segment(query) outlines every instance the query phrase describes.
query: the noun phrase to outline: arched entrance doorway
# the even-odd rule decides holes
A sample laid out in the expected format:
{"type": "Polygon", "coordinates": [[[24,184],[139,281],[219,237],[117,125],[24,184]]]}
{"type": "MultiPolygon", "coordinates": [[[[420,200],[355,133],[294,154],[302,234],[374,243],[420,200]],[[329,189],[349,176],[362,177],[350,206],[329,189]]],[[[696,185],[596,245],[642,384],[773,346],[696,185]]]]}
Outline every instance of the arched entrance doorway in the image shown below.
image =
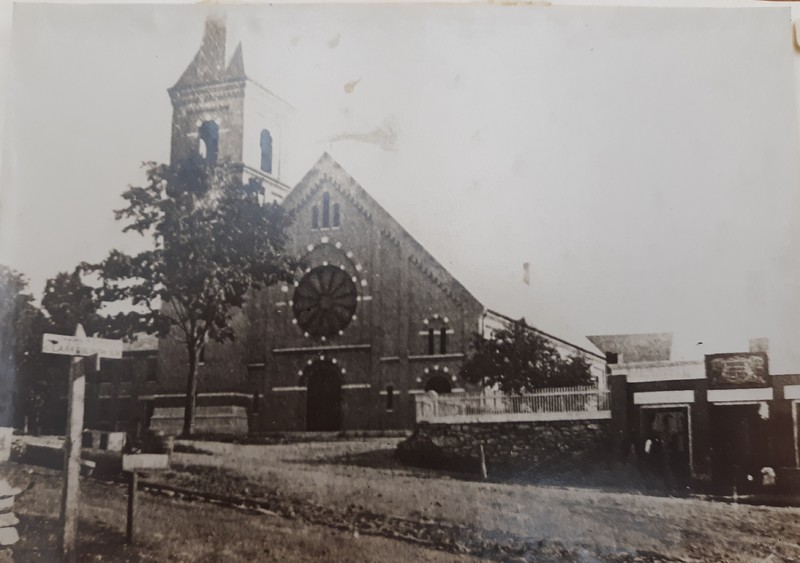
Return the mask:
{"type": "Polygon", "coordinates": [[[342,391],[340,371],[336,365],[329,361],[317,361],[308,368],[306,425],[307,431],[337,431],[341,429],[342,421],[342,391]]]}
{"type": "Polygon", "coordinates": [[[442,376],[437,375],[430,378],[427,382],[425,387],[425,391],[434,391],[438,394],[446,394],[451,392],[452,387],[448,379],[442,376]]]}

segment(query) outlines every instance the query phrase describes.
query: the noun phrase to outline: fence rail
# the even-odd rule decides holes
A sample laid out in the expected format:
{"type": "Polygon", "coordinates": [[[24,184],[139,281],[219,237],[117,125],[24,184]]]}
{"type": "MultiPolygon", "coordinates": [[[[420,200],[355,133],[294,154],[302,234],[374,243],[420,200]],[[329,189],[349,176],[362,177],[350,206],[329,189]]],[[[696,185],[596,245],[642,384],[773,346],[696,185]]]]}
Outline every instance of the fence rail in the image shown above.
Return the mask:
{"type": "Polygon", "coordinates": [[[416,396],[416,421],[422,421],[447,423],[467,422],[486,422],[595,419],[610,418],[610,393],[591,386],[580,387],[552,388],[525,395],[485,394],[438,395],[431,393],[416,396]]]}

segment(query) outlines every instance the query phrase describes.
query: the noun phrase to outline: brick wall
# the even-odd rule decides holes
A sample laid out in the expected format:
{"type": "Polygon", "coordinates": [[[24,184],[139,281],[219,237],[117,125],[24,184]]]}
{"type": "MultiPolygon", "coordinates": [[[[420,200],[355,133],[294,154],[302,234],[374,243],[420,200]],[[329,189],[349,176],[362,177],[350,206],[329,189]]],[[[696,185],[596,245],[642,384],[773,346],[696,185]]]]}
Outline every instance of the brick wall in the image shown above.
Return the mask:
{"type": "Polygon", "coordinates": [[[398,446],[398,455],[402,461],[410,464],[477,472],[480,462],[479,447],[483,445],[489,472],[512,470],[555,470],[572,467],[576,468],[589,462],[608,458],[611,454],[611,420],[594,421],[557,421],[462,424],[442,424],[420,423],[411,437],[398,446]]]}

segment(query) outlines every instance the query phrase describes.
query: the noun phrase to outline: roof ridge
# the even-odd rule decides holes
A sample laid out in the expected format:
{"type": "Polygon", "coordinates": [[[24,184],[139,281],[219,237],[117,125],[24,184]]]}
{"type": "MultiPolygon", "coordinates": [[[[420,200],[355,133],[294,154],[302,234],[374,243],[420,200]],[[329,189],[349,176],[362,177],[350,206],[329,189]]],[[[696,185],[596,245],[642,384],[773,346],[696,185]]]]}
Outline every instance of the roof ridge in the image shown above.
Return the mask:
{"type": "Polygon", "coordinates": [[[303,189],[310,185],[315,176],[331,179],[339,189],[343,189],[342,184],[326,174],[325,168],[333,169],[345,179],[350,186],[351,196],[365,214],[371,217],[373,214],[382,216],[386,227],[381,228],[399,241],[404,239],[412,250],[410,260],[428,276],[435,278],[439,287],[456,299],[471,299],[482,307],[483,305],[451,272],[418,241],[365,189],[326,151],[317,161],[284,199],[283,204],[288,210],[296,209],[315,193],[313,188],[303,189]],[[365,201],[371,209],[364,208],[365,201]],[[424,259],[429,264],[421,264],[424,259]]]}

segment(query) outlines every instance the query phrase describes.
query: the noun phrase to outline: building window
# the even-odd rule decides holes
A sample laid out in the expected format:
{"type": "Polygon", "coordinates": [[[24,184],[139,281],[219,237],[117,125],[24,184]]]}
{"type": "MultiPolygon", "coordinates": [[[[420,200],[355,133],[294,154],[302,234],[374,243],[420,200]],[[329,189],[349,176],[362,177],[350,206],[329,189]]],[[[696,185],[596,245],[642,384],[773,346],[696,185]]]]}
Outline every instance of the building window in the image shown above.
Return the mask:
{"type": "Polygon", "coordinates": [[[322,224],[323,228],[330,228],[330,197],[328,192],[323,193],[322,214],[322,224]]]}
{"type": "Polygon", "coordinates": [[[147,400],[149,401],[145,401],[145,427],[149,429],[151,419],[153,415],[155,408],[155,401],[151,400],[147,400]]]}
{"type": "Polygon", "coordinates": [[[619,354],[615,352],[606,352],[605,357],[606,355],[606,360],[607,364],[618,364],[619,354]]]}
{"type": "Polygon", "coordinates": [[[259,414],[260,410],[260,394],[258,390],[256,390],[253,394],[253,402],[252,411],[254,415],[259,414]]]}
{"type": "Polygon", "coordinates": [[[316,229],[319,228],[319,210],[317,206],[314,206],[312,212],[312,228],[316,229]]]}
{"type": "Polygon", "coordinates": [[[394,390],[394,386],[390,385],[386,387],[386,412],[393,412],[394,390]]]}
{"type": "Polygon", "coordinates": [[[339,227],[340,225],[340,207],[338,203],[336,203],[333,207],[333,227],[339,227]]]}
{"type": "Polygon", "coordinates": [[[114,418],[113,414],[114,410],[112,407],[112,401],[109,400],[99,401],[97,408],[98,414],[98,425],[105,427],[100,429],[104,429],[109,427],[111,422],[114,418]]]}
{"type": "Polygon", "coordinates": [[[108,382],[104,382],[99,384],[99,388],[98,395],[99,398],[111,398],[112,396],[113,387],[112,383],[108,382]]]}
{"type": "Polygon", "coordinates": [[[147,372],[147,381],[156,381],[157,379],[158,367],[158,363],[157,358],[147,358],[147,364],[146,368],[147,372]]]}
{"type": "Polygon", "coordinates": [[[261,170],[272,174],[272,138],[269,130],[265,129],[261,131],[260,139],[261,159],[261,170]]]}
{"type": "Polygon", "coordinates": [[[134,361],[130,359],[120,360],[120,362],[118,365],[118,370],[119,380],[123,382],[129,382],[133,380],[134,366],[134,361]]]}
{"type": "Polygon", "coordinates": [[[213,121],[205,121],[199,128],[199,152],[205,163],[210,166],[215,166],[217,162],[218,154],[219,126],[213,121]]]}
{"type": "Polygon", "coordinates": [[[447,331],[445,327],[440,328],[440,354],[447,354],[447,331]]]}
{"type": "Polygon", "coordinates": [[[205,362],[205,344],[204,342],[201,346],[199,354],[199,364],[204,364],[205,362]]]}
{"type": "Polygon", "coordinates": [[[430,328],[432,329],[428,329],[428,355],[435,355],[435,336],[434,329],[430,328]]]}

